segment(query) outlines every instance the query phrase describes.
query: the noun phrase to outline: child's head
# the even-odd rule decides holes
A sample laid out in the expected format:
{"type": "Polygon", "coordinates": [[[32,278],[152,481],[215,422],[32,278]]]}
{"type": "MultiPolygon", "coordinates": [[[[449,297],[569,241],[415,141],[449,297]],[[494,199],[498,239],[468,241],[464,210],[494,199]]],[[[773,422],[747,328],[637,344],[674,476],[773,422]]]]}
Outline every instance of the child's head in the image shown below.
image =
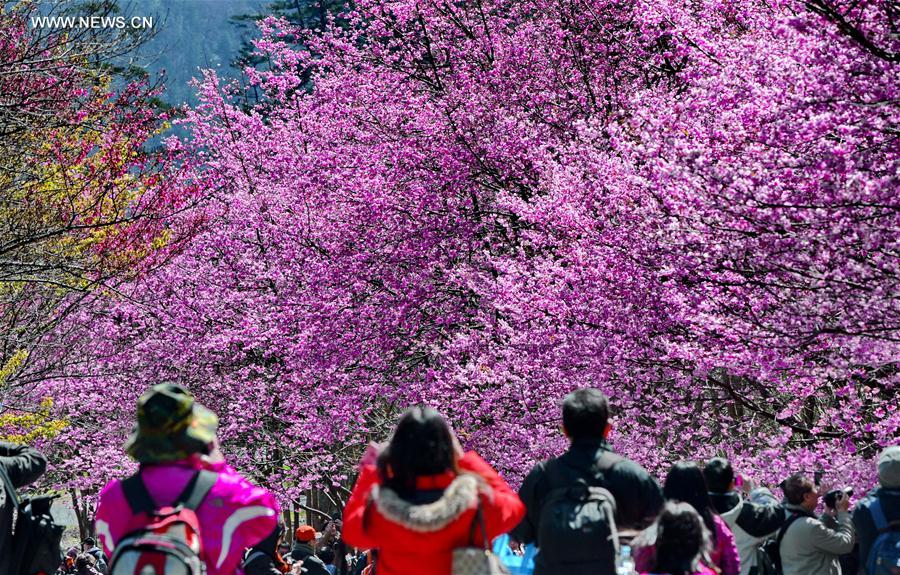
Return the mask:
{"type": "Polygon", "coordinates": [[[697,570],[699,561],[709,544],[709,534],[700,516],[691,504],[669,501],[665,506],[657,521],[656,556],[656,564],[654,572],[681,575],[693,573],[697,570]]]}

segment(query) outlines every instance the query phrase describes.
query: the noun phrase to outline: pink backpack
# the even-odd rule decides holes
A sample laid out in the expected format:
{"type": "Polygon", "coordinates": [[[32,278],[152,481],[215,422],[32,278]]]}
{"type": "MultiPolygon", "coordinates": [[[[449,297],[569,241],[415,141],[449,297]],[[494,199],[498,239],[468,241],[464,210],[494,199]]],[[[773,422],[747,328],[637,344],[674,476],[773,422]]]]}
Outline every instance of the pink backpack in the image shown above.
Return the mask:
{"type": "Polygon", "coordinates": [[[123,491],[133,515],[125,530],[126,535],[116,545],[110,564],[109,575],[204,575],[206,571],[200,534],[200,527],[196,511],[217,480],[217,473],[203,470],[196,473],[190,480],[182,493],[170,506],[158,507],[150,495],[139,473],[121,482],[123,491]]]}

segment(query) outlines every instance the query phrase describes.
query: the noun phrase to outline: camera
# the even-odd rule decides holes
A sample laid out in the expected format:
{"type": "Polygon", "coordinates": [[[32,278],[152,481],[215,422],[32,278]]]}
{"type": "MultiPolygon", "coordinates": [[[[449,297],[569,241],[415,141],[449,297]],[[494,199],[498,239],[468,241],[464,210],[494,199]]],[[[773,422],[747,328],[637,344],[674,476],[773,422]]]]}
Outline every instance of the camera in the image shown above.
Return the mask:
{"type": "Polygon", "coordinates": [[[843,494],[849,497],[853,495],[853,489],[849,487],[844,487],[846,488],[832,490],[826,493],[823,498],[823,501],[826,507],[833,509],[836,508],[836,503],[840,495],[843,494]]]}

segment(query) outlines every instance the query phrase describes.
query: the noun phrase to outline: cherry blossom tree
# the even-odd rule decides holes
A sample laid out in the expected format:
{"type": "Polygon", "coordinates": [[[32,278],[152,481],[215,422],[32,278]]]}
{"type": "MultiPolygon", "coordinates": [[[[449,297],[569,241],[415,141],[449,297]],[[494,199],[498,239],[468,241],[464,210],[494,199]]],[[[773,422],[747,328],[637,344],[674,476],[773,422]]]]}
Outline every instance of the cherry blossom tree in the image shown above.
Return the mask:
{"type": "Polygon", "coordinates": [[[73,478],[88,463],[82,484],[99,484],[126,466],[119,448],[130,425],[133,401],[147,384],[167,377],[184,383],[222,417],[222,439],[236,465],[292,502],[316,485],[339,505],[365,443],[384,440],[398,412],[409,403],[426,401],[448,414],[461,437],[517,481],[536,460],[560,450],[559,399],[576,386],[604,388],[615,407],[615,446],[658,472],[678,458],[728,454],[746,475],[776,483],[794,469],[821,469],[863,487],[873,482],[872,454],[896,440],[900,417],[896,405],[898,333],[897,49],[889,3],[777,2],[726,0],[653,2],[492,0],[458,3],[363,0],[344,16],[349,24],[306,39],[309,51],[296,48],[298,31],[284,21],[266,20],[257,49],[273,63],[271,70],[246,72],[265,98],[251,110],[210,71],[198,85],[202,102],[187,118],[195,138],[187,144],[212,192],[205,208],[209,224],[178,257],[81,316],[91,368],[47,384],[73,422],[65,440],[103,447],[64,464],[73,478]]]}

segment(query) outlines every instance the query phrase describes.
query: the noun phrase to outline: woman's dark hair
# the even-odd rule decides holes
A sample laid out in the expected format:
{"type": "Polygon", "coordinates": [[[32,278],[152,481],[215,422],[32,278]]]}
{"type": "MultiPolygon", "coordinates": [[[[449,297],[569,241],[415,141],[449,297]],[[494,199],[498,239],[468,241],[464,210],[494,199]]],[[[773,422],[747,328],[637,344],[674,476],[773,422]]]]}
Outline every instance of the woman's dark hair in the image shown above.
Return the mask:
{"type": "Polygon", "coordinates": [[[706,532],[701,518],[693,506],[685,502],[670,502],[666,503],[657,521],[656,550],[656,562],[652,572],[676,575],[690,575],[696,571],[698,563],[708,544],[706,532]]]}
{"type": "Polygon", "coordinates": [[[401,417],[387,446],[378,456],[377,467],[382,484],[396,492],[401,498],[410,499],[415,493],[417,476],[440,474],[449,471],[458,472],[455,456],[452,431],[443,416],[432,408],[424,406],[415,406],[407,410],[401,417]]]}
{"type": "Polygon", "coordinates": [[[663,491],[666,500],[683,502],[691,505],[701,517],[715,543],[716,535],[715,517],[716,512],[709,497],[707,484],[700,468],[696,463],[688,461],[682,461],[675,464],[670,470],[665,480],[663,491]]]}

